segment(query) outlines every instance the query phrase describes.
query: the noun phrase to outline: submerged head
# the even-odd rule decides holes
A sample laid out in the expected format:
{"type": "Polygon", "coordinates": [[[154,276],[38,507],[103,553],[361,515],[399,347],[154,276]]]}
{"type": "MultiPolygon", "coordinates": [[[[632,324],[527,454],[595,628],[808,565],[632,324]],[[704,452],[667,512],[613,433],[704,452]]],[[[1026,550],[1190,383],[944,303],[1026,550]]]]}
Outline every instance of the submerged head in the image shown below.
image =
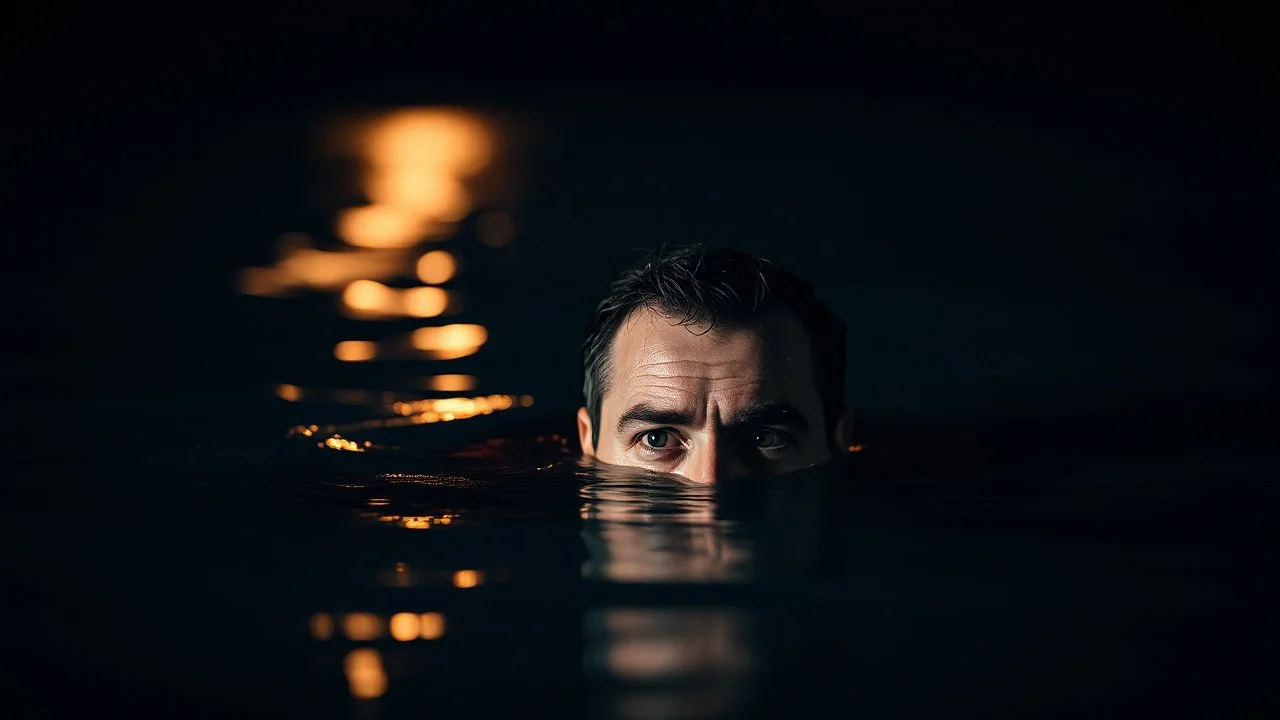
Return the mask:
{"type": "Polygon", "coordinates": [[[810,284],[768,261],[737,250],[696,246],[655,251],[638,266],[623,273],[612,285],[610,294],[599,304],[583,345],[585,407],[578,411],[579,435],[584,453],[602,462],[682,475],[695,482],[709,483],[741,475],[775,475],[827,462],[845,453],[851,439],[851,419],[844,405],[845,333],[842,321],[815,297],[810,284]]]}

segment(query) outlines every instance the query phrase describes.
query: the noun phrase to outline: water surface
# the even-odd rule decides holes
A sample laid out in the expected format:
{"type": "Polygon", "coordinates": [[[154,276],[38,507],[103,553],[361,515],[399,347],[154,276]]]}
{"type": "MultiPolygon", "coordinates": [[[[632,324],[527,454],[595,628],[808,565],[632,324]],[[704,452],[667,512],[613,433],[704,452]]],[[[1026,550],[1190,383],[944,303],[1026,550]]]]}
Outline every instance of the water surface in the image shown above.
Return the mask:
{"type": "Polygon", "coordinates": [[[961,458],[927,472],[889,473],[870,456],[846,466],[715,487],[582,463],[562,426],[534,418],[520,427],[409,428],[351,435],[361,451],[337,451],[290,433],[283,417],[243,413],[205,397],[205,413],[148,408],[91,417],[21,466],[3,521],[14,552],[5,559],[19,667],[6,698],[30,716],[61,715],[89,704],[102,710],[224,716],[373,717],[547,715],[604,718],[772,717],[813,710],[914,717],[942,715],[1125,716],[1154,711],[1175,715],[1273,715],[1275,564],[1273,454],[1202,451],[1143,456],[1048,457],[977,467],[961,458]]]}

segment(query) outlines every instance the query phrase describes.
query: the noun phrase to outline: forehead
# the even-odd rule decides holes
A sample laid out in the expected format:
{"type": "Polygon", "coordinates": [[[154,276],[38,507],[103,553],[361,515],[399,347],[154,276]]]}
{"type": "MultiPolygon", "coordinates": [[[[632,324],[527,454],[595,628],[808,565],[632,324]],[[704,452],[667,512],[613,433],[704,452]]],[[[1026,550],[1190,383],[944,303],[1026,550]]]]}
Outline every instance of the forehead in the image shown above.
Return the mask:
{"type": "Polygon", "coordinates": [[[633,312],[618,330],[612,345],[610,395],[627,396],[645,389],[652,390],[678,385],[687,392],[695,385],[710,389],[748,385],[781,394],[793,394],[801,388],[814,388],[810,344],[802,325],[793,315],[773,309],[748,326],[709,329],[706,325],[682,326],[674,319],[646,309],[633,312]]]}

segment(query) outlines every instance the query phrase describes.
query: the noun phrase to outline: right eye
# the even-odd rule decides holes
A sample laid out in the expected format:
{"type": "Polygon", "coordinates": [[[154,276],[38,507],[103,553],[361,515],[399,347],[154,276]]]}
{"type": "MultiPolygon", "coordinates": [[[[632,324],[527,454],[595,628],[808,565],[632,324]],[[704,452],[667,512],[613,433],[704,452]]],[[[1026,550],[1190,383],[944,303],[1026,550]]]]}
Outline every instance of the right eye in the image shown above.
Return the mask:
{"type": "Polygon", "coordinates": [[[640,442],[645,448],[653,450],[659,450],[668,449],[674,446],[675,442],[670,431],[662,430],[654,430],[643,433],[640,438],[640,442]]]}

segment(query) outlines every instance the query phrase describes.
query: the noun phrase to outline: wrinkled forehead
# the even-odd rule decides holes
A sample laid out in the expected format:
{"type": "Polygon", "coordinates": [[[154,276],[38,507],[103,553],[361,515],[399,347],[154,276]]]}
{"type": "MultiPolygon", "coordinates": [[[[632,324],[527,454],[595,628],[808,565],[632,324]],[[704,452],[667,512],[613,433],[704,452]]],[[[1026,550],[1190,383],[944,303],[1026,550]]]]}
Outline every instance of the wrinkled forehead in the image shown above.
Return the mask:
{"type": "Polygon", "coordinates": [[[792,315],[780,310],[770,310],[751,322],[732,326],[680,325],[679,319],[646,309],[635,311],[621,326],[612,343],[611,386],[620,388],[636,380],[663,378],[715,381],[734,379],[768,383],[790,382],[813,383],[810,342],[800,322],[792,315]]]}

